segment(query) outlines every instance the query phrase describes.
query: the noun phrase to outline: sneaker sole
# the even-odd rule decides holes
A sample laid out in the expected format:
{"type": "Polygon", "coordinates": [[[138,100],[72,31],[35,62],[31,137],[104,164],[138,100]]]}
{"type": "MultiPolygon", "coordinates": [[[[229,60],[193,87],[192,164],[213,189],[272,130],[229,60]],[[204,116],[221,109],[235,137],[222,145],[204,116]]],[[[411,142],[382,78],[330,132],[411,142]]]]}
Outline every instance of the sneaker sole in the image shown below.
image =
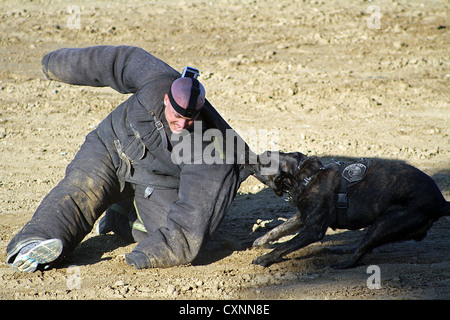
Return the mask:
{"type": "Polygon", "coordinates": [[[34,259],[38,264],[44,264],[49,263],[55,260],[59,257],[62,252],[63,246],[61,240],[57,239],[51,239],[42,242],[35,247],[30,250],[27,254],[28,258],[34,259]]]}

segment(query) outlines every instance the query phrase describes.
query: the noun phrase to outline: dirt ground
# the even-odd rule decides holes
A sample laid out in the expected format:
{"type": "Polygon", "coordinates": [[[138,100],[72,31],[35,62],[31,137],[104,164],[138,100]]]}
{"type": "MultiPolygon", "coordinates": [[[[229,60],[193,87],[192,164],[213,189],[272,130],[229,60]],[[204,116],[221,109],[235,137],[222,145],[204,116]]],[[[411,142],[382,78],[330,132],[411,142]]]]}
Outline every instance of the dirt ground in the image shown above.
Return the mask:
{"type": "Polygon", "coordinates": [[[250,264],[253,259],[270,249],[251,249],[252,241],[296,212],[287,203],[252,177],[243,183],[232,207],[215,237],[193,264],[166,269],[137,270],[127,265],[123,256],[134,247],[112,234],[99,236],[92,232],[57,269],[29,274],[16,274],[6,264],[6,245],[31,217],[42,198],[56,185],[87,134],[110,112],[127,98],[109,88],[78,87],[45,80],[39,62],[47,52],[63,47],[80,47],[103,44],[140,46],[180,70],[187,65],[198,67],[209,100],[245,138],[258,137],[260,145],[267,135],[270,149],[301,152],[326,158],[375,157],[406,160],[433,177],[446,198],[450,201],[449,6],[448,1],[291,1],[230,0],[210,1],[82,1],[4,0],[0,4],[0,299],[450,299],[450,217],[443,217],[435,223],[424,240],[385,245],[363,258],[361,266],[346,270],[334,270],[324,265],[346,258],[328,253],[322,248],[355,244],[363,236],[364,231],[330,230],[322,241],[288,255],[285,260],[266,269],[250,264]],[[367,282],[372,273],[366,271],[369,265],[378,265],[381,276],[381,289],[370,289],[367,282]]]}

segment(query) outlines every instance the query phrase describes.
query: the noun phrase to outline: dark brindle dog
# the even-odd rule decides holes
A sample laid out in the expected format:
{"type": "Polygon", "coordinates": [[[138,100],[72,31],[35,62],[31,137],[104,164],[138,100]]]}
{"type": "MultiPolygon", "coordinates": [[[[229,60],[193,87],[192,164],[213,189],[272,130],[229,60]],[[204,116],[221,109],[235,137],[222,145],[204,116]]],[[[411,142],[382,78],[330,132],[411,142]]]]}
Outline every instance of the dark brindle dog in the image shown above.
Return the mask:
{"type": "Polygon", "coordinates": [[[308,157],[298,152],[279,154],[279,171],[271,175],[261,175],[264,162],[259,159],[270,156],[270,151],[258,156],[258,164],[247,166],[259,180],[274,190],[279,197],[286,192],[292,205],[298,209],[298,213],[254,242],[254,246],[261,246],[298,230],[299,234],[289,241],[280,245],[270,252],[257,258],[253,263],[267,267],[285,255],[322,239],[328,227],[353,230],[368,227],[367,233],[348,259],[331,266],[337,268],[346,268],[354,266],[361,257],[376,247],[387,243],[413,239],[418,241],[423,239],[434,221],[445,215],[450,215],[450,202],[446,201],[436,184],[430,177],[416,168],[402,162],[381,159],[356,162],[349,166],[337,162],[324,166],[317,157],[308,157]]]}

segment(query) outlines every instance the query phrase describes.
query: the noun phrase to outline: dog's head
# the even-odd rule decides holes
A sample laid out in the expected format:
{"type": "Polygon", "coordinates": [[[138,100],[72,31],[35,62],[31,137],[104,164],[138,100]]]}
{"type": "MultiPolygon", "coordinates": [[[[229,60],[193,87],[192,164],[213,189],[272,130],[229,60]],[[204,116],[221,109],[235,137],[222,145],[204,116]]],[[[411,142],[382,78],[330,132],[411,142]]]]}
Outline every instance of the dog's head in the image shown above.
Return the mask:
{"type": "Polygon", "coordinates": [[[253,174],[257,179],[275,191],[275,193],[279,196],[288,191],[297,185],[297,181],[295,179],[295,174],[299,167],[299,164],[308,157],[299,152],[292,152],[286,153],[275,151],[266,151],[261,154],[256,156],[256,161],[252,164],[247,164],[246,166],[253,174]]]}

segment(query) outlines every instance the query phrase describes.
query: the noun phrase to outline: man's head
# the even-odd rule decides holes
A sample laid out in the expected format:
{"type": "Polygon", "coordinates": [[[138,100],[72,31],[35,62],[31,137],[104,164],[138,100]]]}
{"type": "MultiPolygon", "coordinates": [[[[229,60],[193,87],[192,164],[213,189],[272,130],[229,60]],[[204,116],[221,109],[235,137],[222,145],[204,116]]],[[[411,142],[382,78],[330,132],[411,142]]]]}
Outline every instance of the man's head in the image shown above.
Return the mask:
{"type": "Polygon", "coordinates": [[[256,164],[255,161],[255,155],[248,156],[249,163],[244,166],[250,170],[257,179],[274,190],[277,195],[280,196],[291,188],[297,185],[295,178],[295,174],[299,170],[300,164],[308,158],[307,156],[299,152],[291,152],[287,153],[276,151],[277,152],[268,151],[256,156],[256,164]]]}
{"type": "Polygon", "coordinates": [[[198,115],[199,110],[201,109],[205,102],[205,89],[198,81],[192,78],[180,78],[174,81],[172,85],[169,93],[164,96],[165,114],[167,120],[171,131],[176,134],[180,134],[182,130],[187,129],[192,125],[198,115]],[[198,96],[195,102],[195,95],[199,95],[198,96]]]}

